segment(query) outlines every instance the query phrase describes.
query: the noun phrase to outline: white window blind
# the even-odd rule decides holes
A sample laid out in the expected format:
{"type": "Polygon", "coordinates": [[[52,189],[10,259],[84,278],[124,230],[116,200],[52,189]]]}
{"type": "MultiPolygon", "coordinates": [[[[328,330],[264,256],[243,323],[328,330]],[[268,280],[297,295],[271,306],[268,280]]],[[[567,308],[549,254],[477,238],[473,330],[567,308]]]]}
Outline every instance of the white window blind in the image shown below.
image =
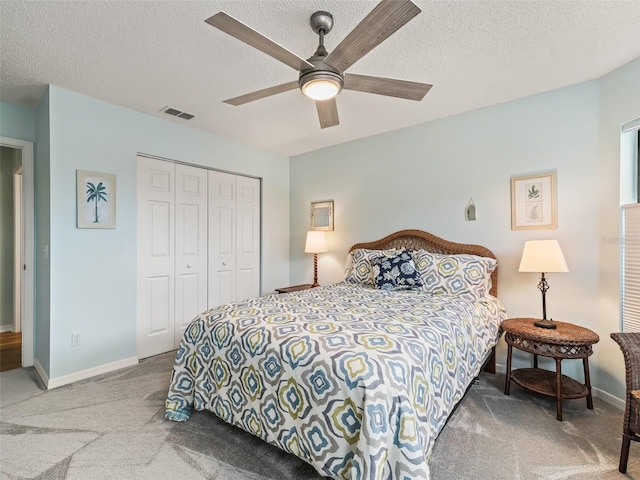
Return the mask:
{"type": "Polygon", "coordinates": [[[622,328],[623,332],[640,332],[640,204],[623,205],[623,247],[622,262],[623,266],[622,271],[623,282],[622,289],[622,328]]]}

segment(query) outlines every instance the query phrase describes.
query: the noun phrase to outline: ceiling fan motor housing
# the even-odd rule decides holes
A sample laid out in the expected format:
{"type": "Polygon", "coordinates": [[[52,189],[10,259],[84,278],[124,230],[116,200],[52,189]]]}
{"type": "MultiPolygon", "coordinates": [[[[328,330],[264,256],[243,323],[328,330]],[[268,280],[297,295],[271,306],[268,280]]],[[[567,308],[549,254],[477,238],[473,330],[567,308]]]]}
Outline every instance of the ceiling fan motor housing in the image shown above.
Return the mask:
{"type": "Polygon", "coordinates": [[[307,61],[315,66],[312,68],[301,69],[299,77],[299,88],[305,93],[305,86],[318,82],[332,82],[337,90],[334,95],[338,94],[343,89],[344,79],[342,72],[323,61],[328,54],[323,42],[324,36],[332,29],[333,23],[333,16],[328,12],[322,11],[318,11],[310,16],[310,24],[312,28],[320,37],[319,45],[313,56],[307,61]]]}
{"type": "Polygon", "coordinates": [[[324,80],[328,80],[333,81],[339,85],[339,89],[341,90],[343,85],[343,75],[335,68],[315,56],[307,60],[314,65],[314,69],[305,69],[301,70],[299,78],[299,85],[301,89],[306,83],[311,81],[324,80]]]}

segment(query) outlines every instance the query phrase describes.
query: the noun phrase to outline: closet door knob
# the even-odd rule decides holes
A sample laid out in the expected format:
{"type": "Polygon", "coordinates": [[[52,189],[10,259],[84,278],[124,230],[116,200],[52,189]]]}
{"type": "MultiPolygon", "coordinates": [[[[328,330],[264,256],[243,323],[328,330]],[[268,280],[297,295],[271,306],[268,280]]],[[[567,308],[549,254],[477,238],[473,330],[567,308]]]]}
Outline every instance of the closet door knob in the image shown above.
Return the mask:
{"type": "Polygon", "coordinates": [[[225,266],[226,266],[226,262],[222,262],[222,265],[225,266]]]}
{"type": "Polygon", "coordinates": [[[190,268],[188,269],[192,268],[192,264],[187,264],[187,268],[190,268]]]}

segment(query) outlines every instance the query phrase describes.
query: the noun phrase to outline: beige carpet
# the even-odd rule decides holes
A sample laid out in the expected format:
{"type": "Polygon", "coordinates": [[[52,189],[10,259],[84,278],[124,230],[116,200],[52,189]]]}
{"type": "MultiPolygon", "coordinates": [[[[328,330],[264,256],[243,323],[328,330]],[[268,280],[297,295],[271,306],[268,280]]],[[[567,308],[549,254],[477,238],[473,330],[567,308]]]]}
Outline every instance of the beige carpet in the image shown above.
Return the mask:
{"type": "MultiPolygon", "coordinates": [[[[164,403],[174,354],[165,354],[142,361],[139,365],[49,391],[39,388],[34,370],[29,368],[0,373],[0,479],[66,479],[135,480],[139,479],[224,480],[309,480],[322,478],[307,464],[204,412],[196,412],[187,423],[175,423],[164,420],[164,403]]],[[[460,404],[437,441],[429,463],[433,480],[489,479],[493,480],[574,479],[640,479],[640,444],[632,444],[627,477],[618,473],[617,467],[621,438],[622,412],[594,398],[594,410],[587,410],[585,399],[564,401],[564,422],[556,421],[554,399],[531,394],[512,385],[512,396],[502,395],[504,375],[483,374],[460,404]]]]}

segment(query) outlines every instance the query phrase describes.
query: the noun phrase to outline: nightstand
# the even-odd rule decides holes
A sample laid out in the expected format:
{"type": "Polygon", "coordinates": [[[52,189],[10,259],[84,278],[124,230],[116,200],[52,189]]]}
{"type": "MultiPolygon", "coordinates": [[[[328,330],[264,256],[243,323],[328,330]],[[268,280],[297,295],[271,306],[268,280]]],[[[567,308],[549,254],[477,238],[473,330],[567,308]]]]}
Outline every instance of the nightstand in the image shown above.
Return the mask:
{"type": "Polygon", "coordinates": [[[523,388],[545,395],[556,397],[556,406],[557,420],[562,421],[562,400],[587,397],[587,409],[593,409],[593,405],[589,372],[588,357],[593,354],[592,345],[599,341],[599,336],[589,329],[566,322],[555,322],[557,329],[547,329],[534,326],[535,318],[514,318],[503,321],[500,327],[501,331],[505,333],[505,340],[508,346],[507,366],[505,384],[505,395],[509,395],[511,380],[523,388]],[[565,359],[583,359],[584,384],[562,374],[560,362],[565,359]],[[533,367],[511,371],[513,347],[533,354],[533,367]],[[538,355],[554,358],[557,370],[553,372],[538,367],[538,355]]]}
{"type": "Polygon", "coordinates": [[[276,292],[280,294],[293,292],[305,290],[313,288],[314,287],[310,284],[303,284],[299,285],[287,287],[284,287],[275,289],[276,292]]]}

